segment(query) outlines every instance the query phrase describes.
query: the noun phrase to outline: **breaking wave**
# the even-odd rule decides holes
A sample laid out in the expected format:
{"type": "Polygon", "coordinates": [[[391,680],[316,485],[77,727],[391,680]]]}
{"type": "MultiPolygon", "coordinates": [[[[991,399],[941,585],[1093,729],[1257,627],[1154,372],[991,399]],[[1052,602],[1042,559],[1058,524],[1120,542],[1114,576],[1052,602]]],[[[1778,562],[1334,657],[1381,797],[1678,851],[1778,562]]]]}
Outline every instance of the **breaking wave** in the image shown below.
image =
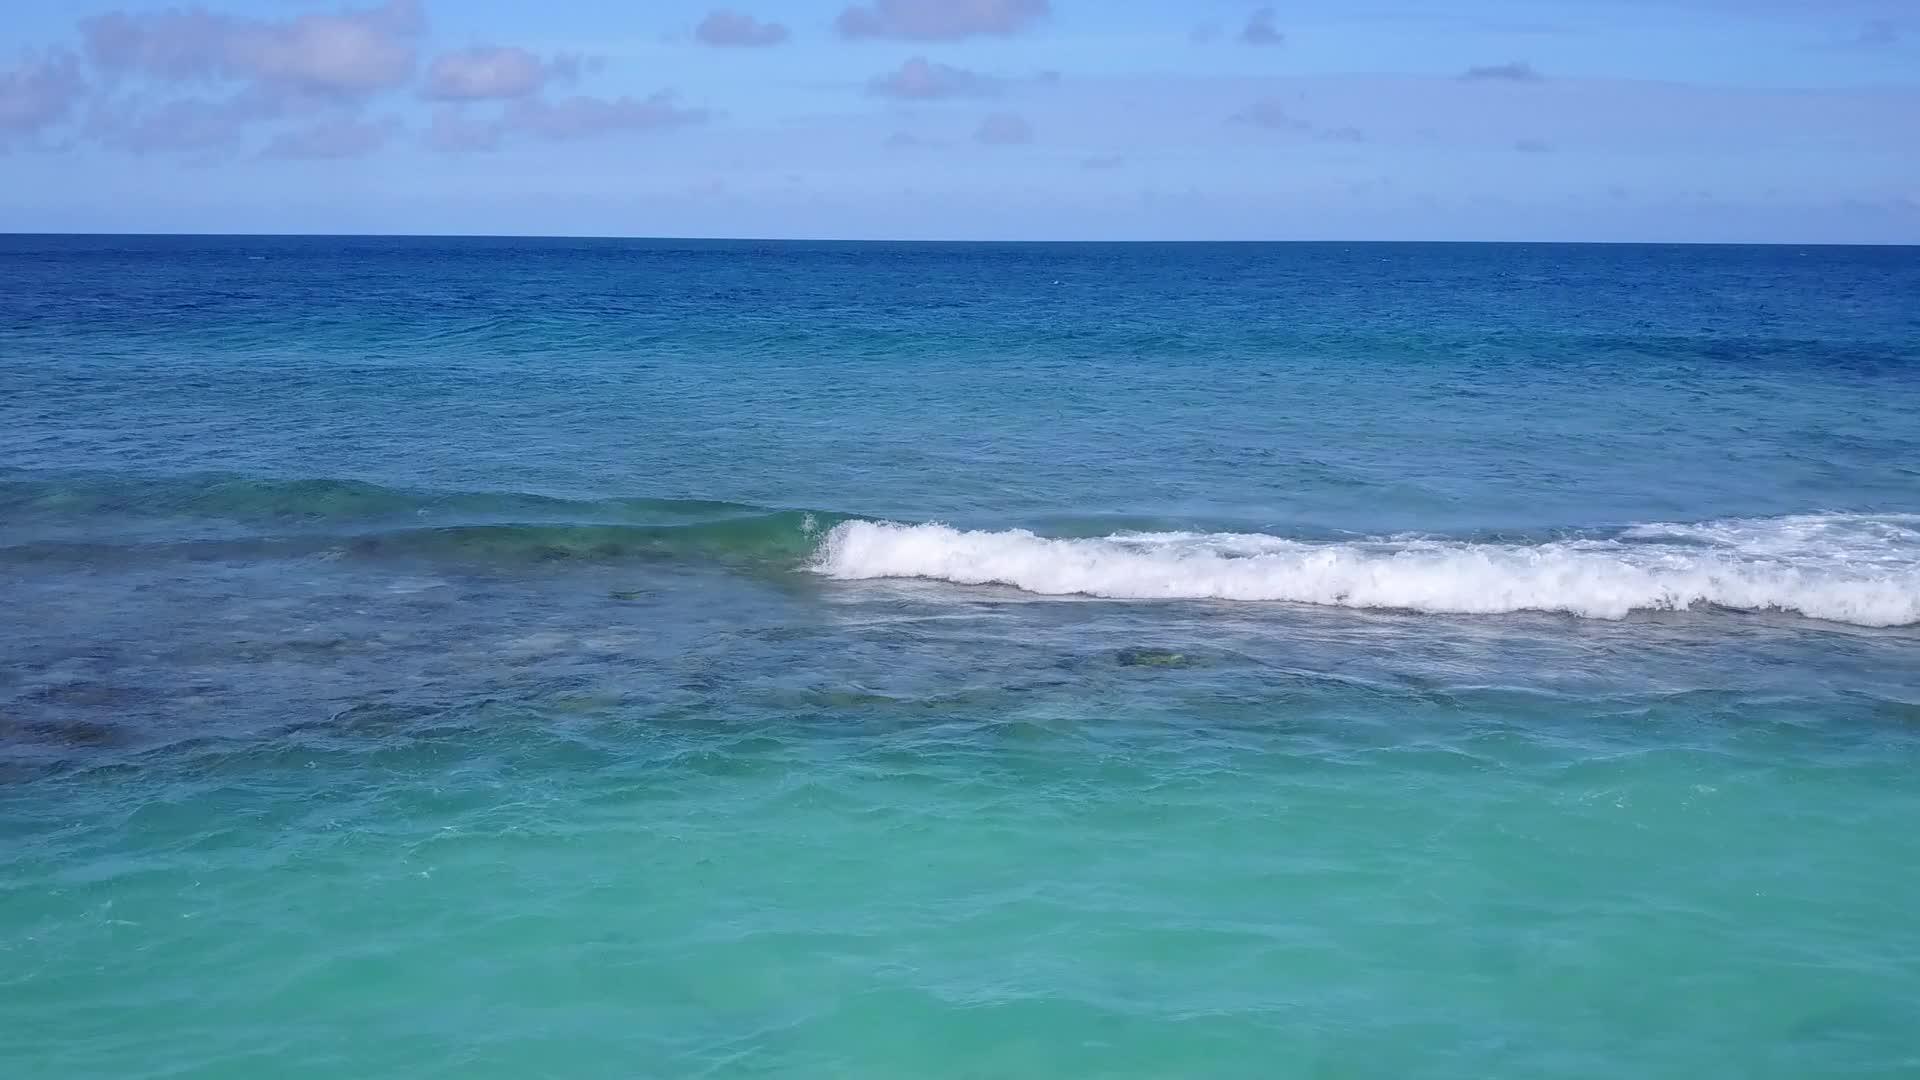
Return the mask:
{"type": "Polygon", "coordinates": [[[1920,623],[1920,516],[1831,514],[1712,522],[1694,525],[1642,525],[1603,534],[1525,544],[1408,537],[1344,541],[1310,541],[1263,534],[1178,532],[1121,534],[1091,539],[1046,538],[1025,530],[964,531],[941,525],[845,520],[829,530],[810,568],[837,579],[924,578],[966,585],[1003,585],[1040,595],[1075,595],[1134,600],[1202,599],[1289,602],[1439,613],[1562,612],[1590,618],[1619,619],[1634,611],[1683,610],[1700,607],[1786,612],[1869,627],[1920,623]]]}
{"type": "Polygon", "coordinates": [[[693,561],[780,572],[804,569],[836,579],[921,578],[967,585],[1003,585],[1040,595],[1079,595],[1129,600],[1275,601],[1441,613],[1559,612],[1614,620],[1635,611],[1711,608],[1785,612],[1868,627],[1920,624],[1920,515],[1828,513],[1635,526],[1538,537],[1276,535],[1254,532],[1165,531],[1152,519],[1136,519],[1142,530],[1101,535],[1111,524],[1067,536],[880,521],[841,513],[683,499],[574,499],[509,491],[435,492],[332,479],[265,480],[236,476],[151,477],[109,474],[0,476],[0,564],[69,561],[103,565],[126,559],[297,557],[399,558],[491,563],[693,561]]]}

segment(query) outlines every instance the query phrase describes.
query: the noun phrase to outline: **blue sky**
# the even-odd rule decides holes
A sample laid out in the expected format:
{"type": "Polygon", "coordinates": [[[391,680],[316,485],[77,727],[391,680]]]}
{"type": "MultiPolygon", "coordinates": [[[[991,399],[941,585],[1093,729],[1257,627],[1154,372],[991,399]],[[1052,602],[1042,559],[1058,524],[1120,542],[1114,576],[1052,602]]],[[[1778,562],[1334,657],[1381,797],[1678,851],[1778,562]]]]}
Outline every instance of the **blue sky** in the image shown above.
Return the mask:
{"type": "Polygon", "coordinates": [[[1271,4],[1132,0],[731,0],[726,4],[656,0],[212,0],[208,4],[11,0],[0,33],[0,231],[360,232],[893,238],[1522,239],[1920,243],[1920,4],[1912,0],[1465,0],[1306,0],[1271,4]]]}

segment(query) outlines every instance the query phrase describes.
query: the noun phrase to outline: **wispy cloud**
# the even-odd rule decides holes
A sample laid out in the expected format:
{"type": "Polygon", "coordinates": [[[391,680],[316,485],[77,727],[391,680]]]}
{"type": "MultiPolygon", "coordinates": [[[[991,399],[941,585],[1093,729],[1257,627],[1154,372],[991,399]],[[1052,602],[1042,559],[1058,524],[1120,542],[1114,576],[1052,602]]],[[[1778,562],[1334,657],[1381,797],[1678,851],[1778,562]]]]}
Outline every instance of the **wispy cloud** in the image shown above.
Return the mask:
{"type": "Polygon", "coordinates": [[[791,37],[789,27],[776,22],[764,22],[750,15],[724,8],[713,11],[702,20],[695,29],[695,39],[710,46],[751,48],[776,46],[785,42],[791,37]]]}
{"type": "Polygon", "coordinates": [[[890,38],[913,40],[956,40],[976,36],[1008,36],[1025,30],[1049,13],[1049,0],[874,0],[872,4],[847,7],[835,21],[838,32],[849,39],[890,38]]]}
{"type": "Polygon", "coordinates": [[[240,147],[249,128],[255,123],[281,115],[281,106],[270,97],[245,93],[222,99],[191,97],[152,103],[121,99],[99,103],[92,111],[87,131],[102,145],[140,155],[159,154],[187,154],[203,160],[226,157],[240,147]]]}
{"type": "Polygon", "coordinates": [[[1035,135],[1030,123],[1018,114],[1001,112],[990,114],[983,119],[973,136],[975,141],[987,145],[1013,145],[1030,143],[1035,135]]]}
{"type": "Polygon", "coordinates": [[[468,101],[521,98],[540,92],[551,81],[569,81],[578,77],[580,65],[579,57],[563,56],[547,61],[525,49],[514,47],[482,46],[441,54],[429,66],[421,91],[422,97],[442,101],[468,101]]]}
{"type": "Polygon", "coordinates": [[[899,69],[876,77],[868,83],[869,92],[878,96],[915,100],[932,100],[948,98],[989,96],[999,92],[1001,84],[1000,80],[968,70],[944,64],[931,62],[921,55],[906,60],[899,69]]]}
{"type": "Polygon", "coordinates": [[[1276,13],[1274,7],[1263,7],[1254,11],[1238,35],[1240,43],[1257,46],[1276,46],[1284,43],[1285,35],[1275,26],[1276,13]]]}
{"type": "Polygon", "coordinates": [[[1269,131],[1312,135],[1317,142],[1339,144],[1355,144],[1367,141],[1366,135],[1361,129],[1351,126],[1320,127],[1308,120],[1295,115],[1280,101],[1270,98],[1254,102],[1229,116],[1229,122],[1269,131]]]}
{"type": "Polygon", "coordinates": [[[435,111],[424,135],[424,142],[429,148],[446,153],[460,153],[489,151],[499,148],[504,132],[497,123],[476,118],[465,110],[452,107],[444,107],[435,111]]]}
{"type": "Polygon", "coordinates": [[[264,157],[290,159],[340,159],[364,157],[383,148],[398,125],[391,117],[375,121],[365,121],[350,116],[334,118],[279,134],[261,151],[264,157]]]}
{"type": "Polygon", "coordinates": [[[64,51],[26,56],[15,67],[0,72],[0,146],[11,136],[31,136],[66,119],[73,114],[88,88],[75,57],[64,51]]]}
{"type": "Polygon", "coordinates": [[[525,98],[511,102],[490,120],[476,119],[457,107],[437,111],[425,136],[428,147],[447,152],[491,151],[516,138],[561,142],[581,140],[616,134],[655,131],[703,123],[712,118],[707,110],[682,106],[671,93],[662,90],[644,98],[575,96],[552,101],[541,98],[525,98]]]}
{"type": "Polygon", "coordinates": [[[1293,116],[1282,103],[1271,99],[1263,99],[1247,106],[1228,117],[1231,122],[1269,130],[1307,131],[1311,128],[1310,124],[1293,116]]]}
{"type": "Polygon", "coordinates": [[[611,133],[650,131],[706,122],[711,116],[706,110],[681,107],[670,92],[661,91],[644,98],[622,97],[614,99],[577,96],[556,101],[532,100],[517,102],[508,107],[502,119],[509,130],[552,141],[583,139],[611,133]]]}
{"type": "Polygon", "coordinates": [[[1890,19],[1878,19],[1869,22],[1863,26],[1850,43],[1858,47],[1869,48],[1883,48],[1897,45],[1902,40],[1902,27],[1890,19]]]}
{"type": "Polygon", "coordinates": [[[1469,81],[1493,81],[1538,82],[1543,80],[1544,76],[1529,63],[1517,61],[1500,64],[1471,67],[1461,74],[1460,78],[1469,81]]]}

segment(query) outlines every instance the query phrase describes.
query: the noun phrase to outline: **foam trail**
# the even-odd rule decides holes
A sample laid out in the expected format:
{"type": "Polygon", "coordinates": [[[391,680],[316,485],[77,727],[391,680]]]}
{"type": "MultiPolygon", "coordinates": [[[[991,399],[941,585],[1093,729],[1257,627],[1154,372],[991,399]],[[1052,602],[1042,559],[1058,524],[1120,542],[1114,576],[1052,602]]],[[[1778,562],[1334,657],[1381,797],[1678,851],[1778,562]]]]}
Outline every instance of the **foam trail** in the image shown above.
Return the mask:
{"type": "Polygon", "coordinates": [[[1806,515],[1685,525],[1644,525],[1610,536],[1525,544],[1398,538],[1353,542],[1310,542],[1260,534],[1121,534],[1098,539],[1052,539],[1024,531],[960,531],[944,525],[846,521],[831,529],[811,569],[839,579],[924,578],[970,585],[1001,584],[1044,595],[1083,595],[1120,599],[1206,599],[1276,601],[1442,613],[1488,614],[1532,610],[1618,620],[1634,610],[1684,610],[1698,605],[1787,612],[1870,627],[1920,623],[1920,517],[1806,515]]]}

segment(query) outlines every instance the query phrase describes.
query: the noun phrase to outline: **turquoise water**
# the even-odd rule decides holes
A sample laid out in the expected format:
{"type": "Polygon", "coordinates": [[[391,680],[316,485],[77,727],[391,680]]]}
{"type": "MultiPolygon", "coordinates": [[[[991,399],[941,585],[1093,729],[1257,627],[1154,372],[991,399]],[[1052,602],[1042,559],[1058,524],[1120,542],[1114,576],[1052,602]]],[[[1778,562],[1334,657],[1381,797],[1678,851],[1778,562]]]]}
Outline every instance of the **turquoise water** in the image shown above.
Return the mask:
{"type": "Polygon", "coordinates": [[[56,1077],[1215,1076],[1909,1076],[1920,1072],[1920,833],[1920,251],[1901,249],[1358,245],[778,245],[555,241],[0,237],[0,1071],[56,1077]]]}

